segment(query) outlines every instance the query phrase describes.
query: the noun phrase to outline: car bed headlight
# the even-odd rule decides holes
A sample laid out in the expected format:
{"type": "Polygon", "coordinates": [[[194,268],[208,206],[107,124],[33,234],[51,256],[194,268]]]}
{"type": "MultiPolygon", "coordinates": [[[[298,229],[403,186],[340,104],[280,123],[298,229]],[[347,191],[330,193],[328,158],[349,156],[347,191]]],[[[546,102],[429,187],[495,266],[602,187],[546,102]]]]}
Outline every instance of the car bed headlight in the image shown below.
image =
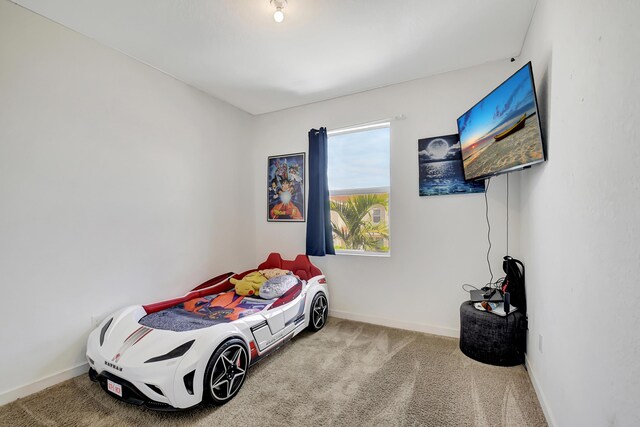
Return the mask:
{"type": "Polygon", "coordinates": [[[113,320],[111,317],[103,327],[100,334],[100,346],[104,345],[103,344],[105,335],[109,327],[113,320]]]}
{"type": "Polygon", "coordinates": [[[160,356],[154,357],[146,361],[145,363],[151,363],[170,359],[179,357],[185,354],[191,347],[196,340],[192,340],[185,343],[165,354],[160,356]]]}

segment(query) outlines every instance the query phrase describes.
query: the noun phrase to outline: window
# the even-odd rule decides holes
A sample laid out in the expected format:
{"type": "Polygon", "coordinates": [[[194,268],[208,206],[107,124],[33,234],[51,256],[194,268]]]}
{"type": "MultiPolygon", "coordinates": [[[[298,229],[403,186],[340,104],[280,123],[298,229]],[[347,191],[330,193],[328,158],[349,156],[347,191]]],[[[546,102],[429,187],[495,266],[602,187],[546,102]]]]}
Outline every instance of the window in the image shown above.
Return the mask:
{"type": "Polygon", "coordinates": [[[380,208],[376,208],[372,210],[372,221],[375,225],[376,224],[380,223],[381,219],[381,210],[380,208]]]}
{"type": "Polygon", "coordinates": [[[378,255],[389,255],[389,227],[390,156],[390,124],[386,122],[377,124],[328,132],[328,176],[330,195],[332,228],[334,246],[337,254],[378,255]]]}

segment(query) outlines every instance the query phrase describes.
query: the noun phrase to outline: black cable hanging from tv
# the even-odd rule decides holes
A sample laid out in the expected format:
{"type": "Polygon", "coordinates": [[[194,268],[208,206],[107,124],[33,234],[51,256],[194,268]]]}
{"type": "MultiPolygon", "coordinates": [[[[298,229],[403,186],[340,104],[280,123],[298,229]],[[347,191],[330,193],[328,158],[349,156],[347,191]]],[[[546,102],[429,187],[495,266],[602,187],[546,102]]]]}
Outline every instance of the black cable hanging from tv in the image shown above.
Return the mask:
{"type": "Polygon", "coordinates": [[[484,195],[485,201],[485,210],[486,218],[488,229],[487,235],[488,241],[488,248],[486,256],[487,263],[490,274],[489,286],[493,285],[493,278],[494,278],[490,262],[490,253],[492,246],[490,237],[491,229],[489,217],[489,208],[487,195],[490,185],[491,179],[490,177],[486,179],[485,197],[484,195]]]}
{"type": "Polygon", "coordinates": [[[509,256],[509,173],[507,173],[506,176],[506,186],[507,190],[506,199],[506,255],[509,256]]]}

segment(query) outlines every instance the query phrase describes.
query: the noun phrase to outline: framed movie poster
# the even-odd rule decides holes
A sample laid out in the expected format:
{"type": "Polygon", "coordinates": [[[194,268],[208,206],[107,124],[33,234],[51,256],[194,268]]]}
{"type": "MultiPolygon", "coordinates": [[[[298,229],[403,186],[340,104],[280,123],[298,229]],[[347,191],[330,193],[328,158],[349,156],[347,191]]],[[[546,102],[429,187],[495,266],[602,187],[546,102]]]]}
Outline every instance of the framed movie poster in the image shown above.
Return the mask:
{"type": "Polygon", "coordinates": [[[419,176],[419,196],[430,196],[456,194],[481,193],[485,191],[485,185],[484,180],[474,181],[465,181],[462,163],[462,158],[459,139],[457,134],[421,139],[418,142],[419,176]]]}
{"type": "Polygon", "coordinates": [[[267,217],[268,221],[282,222],[305,222],[305,152],[268,157],[267,180],[267,217]]]}

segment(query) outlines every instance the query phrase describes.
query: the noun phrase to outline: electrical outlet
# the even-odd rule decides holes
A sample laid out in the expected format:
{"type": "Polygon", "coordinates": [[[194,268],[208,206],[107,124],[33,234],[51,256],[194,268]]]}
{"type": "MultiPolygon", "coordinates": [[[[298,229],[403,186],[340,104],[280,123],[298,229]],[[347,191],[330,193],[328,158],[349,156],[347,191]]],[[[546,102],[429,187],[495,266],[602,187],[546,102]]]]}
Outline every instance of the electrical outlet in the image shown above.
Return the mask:
{"type": "Polygon", "coordinates": [[[538,348],[540,353],[542,353],[543,349],[543,338],[542,334],[538,334],[538,348]]]}
{"type": "Polygon", "coordinates": [[[98,327],[102,321],[103,320],[103,316],[98,315],[94,315],[92,316],[91,317],[91,328],[94,329],[98,327]]]}

